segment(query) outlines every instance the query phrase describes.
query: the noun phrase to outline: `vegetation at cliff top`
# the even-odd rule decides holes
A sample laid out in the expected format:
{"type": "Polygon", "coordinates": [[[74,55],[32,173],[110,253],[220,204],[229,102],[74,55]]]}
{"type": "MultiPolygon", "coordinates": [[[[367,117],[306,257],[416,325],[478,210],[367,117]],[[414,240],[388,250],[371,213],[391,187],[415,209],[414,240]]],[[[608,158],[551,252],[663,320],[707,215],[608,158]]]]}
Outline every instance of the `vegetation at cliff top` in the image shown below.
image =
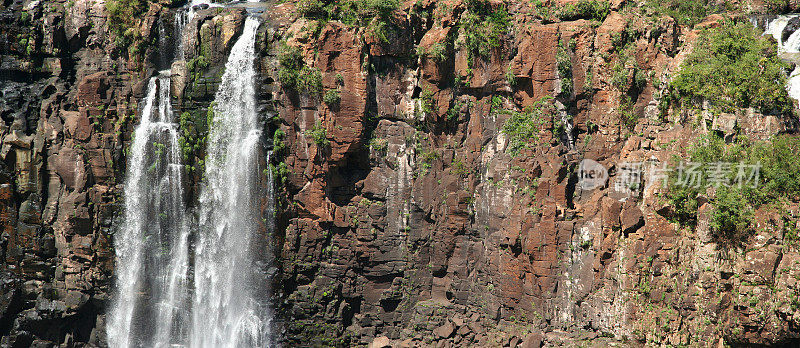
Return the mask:
{"type": "Polygon", "coordinates": [[[140,35],[136,27],[136,24],[142,14],[147,11],[150,0],[108,0],[104,3],[109,14],[109,27],[113,33],[117,38],[119,46],[126,43],[129,44],[135,37],[140,35]]]}
{"type": "Polygon", "coordinates": [[[390,17],[399,7],[399,0],[347,0],[343,1],[325,0],[301,0],[297,2],[297,12],[301,15],[307,18],[319,19],[321,23],[317,23],[315,30],[318,33],[323,27],[325,22],[333,20],[342,22],[347,25],[364,27],[368,27],[369,32],[386,42],[389,28],[390,17]]]}
{"type": "Polygon", "coordinates": [[[793,104],[786,91],[786,72],[789,66],[778,58],[775,43],[761,36],[748,21],[724,20],[719,27],[704,30],[695,46],[693,51],[682,65],[681,69],[671,84],[672,98],[680,107],[697,106],[704,101],[708,101],[713,112],[729,112],[739,108],[755,107],[764,113],[779,114],[787,114],[792,112],[793,104]]]}
{"type": "Polygon", "coordinates": [[[535,10],[535,15],[546,21],[555,21],[556,19],[564,21],[582,19],[590,19],[599,21],[603,21],[607,17],[610,12],[610,2],[601,0],[581,0],[567,3],[559,7],[548,4],[543,0],[533,0],[532,4],[535,10]]]}
{"type": "Polygon", "coordinates": [[[647,15],[652,17],[667,16],[672,17],[679,25],[693,26],[701,21],[707,16],[714,13],[723,13],[734,8],[727,0],[720,3],[706,0],[646,0],[642,6],[635,6],[647,15]]]}
{"type": "MultiPolygon", "coordinates": [[[[689,151],[691,161],[703,164],[707,168],[721,162],[730,164],[730,169],[724,179],[733,184],[718,185],[707,199],[713,206],[710,217],[710,228],[713,240],[723,246],[734,246],[743,242],[752,234],[754,227],[754,211],[764,204],[780,203],[785,200],[797,200],[800,196],[800,159],[796,155],[800,150],[800,137],[786,135],[778,136],[770,140],[756,142],[743,139],[728,143],[713,133],[700,139],[689,151]],[[750,166],[760,164],[758,176],[752,177],[753,181],[740,186],[736,184],[739,175],[738,162],[750,166]]],[[[679,174],[674,170],[670,176],[670,183],[666,198],[674,208],[673,221],[686,226],[694,226],[697,221],[697,211],[707,193],[706,189],[711,183],[702,180],[695,185],[678,185],[679,174]]],[[[683,171],[684,179],[688,176],[688,172],[683,171]]],[[[745,175],[750,176],[753,171],[748,171],[745,175]]]]}
{"type": "Polygon", "coordinates": [[[464,36],[463,41],[456,43],[464,46],[469,54],[468,59],[468,64],[471,68],[474,54],[484,58],[489,56],[492,49],[502,46],[502,36],[505,35],[509,27],[510,16],[503,5],[492,6],[487,0],[467,0],[467,11],[460,16],[459,24],[463,29],[464,36]]]}
{"type": "Polygon", "coordinates": [[[388,18],[399,6],[399,0],[348,0],[344,1],[326,0],[301,0],[297,2],[297,9],[298,13],[305,17],[324,18],[331,20],[339,20],[348,25],[360,24],[364,24],[363,20],[370,20],[376,16],[383,18],[388,18]]]}

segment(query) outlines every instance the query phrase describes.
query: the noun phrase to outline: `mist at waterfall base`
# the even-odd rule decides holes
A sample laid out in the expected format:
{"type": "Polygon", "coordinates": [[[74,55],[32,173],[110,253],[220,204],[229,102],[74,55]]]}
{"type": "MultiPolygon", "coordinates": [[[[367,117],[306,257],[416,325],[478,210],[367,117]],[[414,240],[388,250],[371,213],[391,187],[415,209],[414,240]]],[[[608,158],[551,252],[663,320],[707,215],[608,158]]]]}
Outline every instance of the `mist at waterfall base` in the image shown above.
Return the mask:
{"type": "MultiPolygon", "coordinates": [[[[142,103],[140,124],[135,129],[129,154],[124,193],[124,212],[114,237],[116,256],[115,286],[106,324],[109,347],[272,347],[270,324],[272,316],[268,304],[269,295],[267,270],[271,261],[267,240],[274,227],[271,173],[261,174],[270,154],[264,152],[256,101],[255,38],[260,21],[247,17],[243,31],[231,50],[215,99],[214,118],[209,127],[206,166],[197,207],[192,210],[186,201],[184,165],[181,161],[180,134],[170,100],[170,71],[163,71],[149,80],[146,97],[142,103]]],[[[187,22],[188,5],[175,19],[176,31],[187,22]]],[[[172,61],[183,59],[183,42],[177,44],[172,61]]],[[[161,56],[159,65],[170,65],[161,56]]]]}

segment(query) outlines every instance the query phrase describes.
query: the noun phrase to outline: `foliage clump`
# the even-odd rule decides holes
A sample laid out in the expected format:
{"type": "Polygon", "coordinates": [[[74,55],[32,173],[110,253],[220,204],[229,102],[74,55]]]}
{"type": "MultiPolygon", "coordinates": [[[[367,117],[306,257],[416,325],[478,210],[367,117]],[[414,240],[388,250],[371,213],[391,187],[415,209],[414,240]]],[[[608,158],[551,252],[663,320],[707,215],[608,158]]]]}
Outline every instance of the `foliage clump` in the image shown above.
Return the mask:
{"type": "Polygon", "coordinates": [[[581,19],[585,19],[594,20],[602,22],[607,17],[610,12],[610,2],[601,0],[580,0],[568,3],[560,7],[555,7],[543,0],[533,0],[532,3],[535,11],[535,15],[547,22],[553,22],[557,20],[565,21],[569,21],[581,19]]]}
{"type": "Polygon", "coordinates": [[[316,144],[320,147],[326,147],[329,145],[329,141],[327,138],[327,131],[324,127],[321,122],[317,121],[312,129],[308,130],[306,134],[311,137],[316,144]]]}
{"type": "Polygon", "coordinates": [[[667,16],[673,18],[680,25],[685,25],[691,27],[697,24],[710,14],[717,13],[723,13],[733,9],[729,1],[689,0],[648,0],[640,8],[646,10],[650,16],[667,16]]]}
{"type": "Polygon", "coordinates": [[[552,100],[551,98],[543,98],[526,107],[521,111],[502,109],[500,97],[494,96],[492,102],[492,107],[496,112],[509,115],[509,117],[503,126],[502,131],[508,138],[507,143],[507,150],[512,156],[516,156],[524,149],[534,146],[539,139],[540,133],[552,118],[550,107],[552,100]]]}
{"type": "Polygon", "coordinates": [[[331,89],[326,92],[323,98],[323,101],[329,106],[334,106],[339,104],[341,100],[341,98],[340,93],[338,89],[331,89]]]}
{"type": "Polygon", "coordinates": [[[672,98],[680,106],[696,105],[707,100],[715,112],[729,112],[739,108],[755,107],[764,113],[781,114],[791,113],[793,104],[786,91],[786,72],[789,66],[778,58],[776,44],[760,35],[749,22],[742,21],[724,20],[719,27],[704,30],[695,46],[694,50],[683,64],[680,71],[671,84],[672,98]]]}
{"type": "Polygon", "coordinates": [[[468,53],[468,65],[471,66],[474,60],[474,55],[484,58],[488,57],[493,49],[500,47],[502,44],[502,37],[508,31],[509,25],[510,17],[505,7],[501,5],[497,5],[494,9],[491,4],[485,0],[467,0],[467,11],[461,15],[459,23],[464,32],[464,39],[461,43],[468,53]]]}
{"type": "Polygon", "coordinates": [[[581,19],[593,19],[598,21],[602,21],[607,17],[610,12],[610,2],[601,0],[581,0],[568,3],[563,6],[558,13],[559,20],[565,21],[581,19]]]}
{"type": "Polygon", "coordinates": [[[183,161],[186,165],[187,172],[204,172],[204,160],[210,126],[213,123],[215,103],[212,103],[207,109],[205,113],[200,110],[193,113],[187,112],[183,112],[179,117],[179,125],[180,135],[178,139],[181,150],[183,161]]]}
{"type": "Polygon", "coordinates": [[[295,91],[318,96],[322,93],[322,77],[319,69],[308,67],[305,63],[300,48],[288,45],[284,43],[280,51],[279,60],[278,78],[284,88],[295,91]]]}
{"type": "Polygon", "coordinates": [[[343,1],[325,0],[300,0],[297,5],[297,11],[301,16],[312,19],[319,19],[321,24],[332,20],[339,21],[350,26],[367,27],[371,33],[379,38],[383,41],[388,41],[387,35],[392,14],[399,8],[399,0],[347,0],[343,1]]]}
{"type": "Polygon", "coordinates": [[[144,43],[142,39],[141,34],[137,27],[137,22],[147,10],[151,0],[106,0],[105,5],[109,15],[108,25],[111,32],[115,36],[116,45],[121,48],[129,50],[128,52],[135,55],[142,51],[144,43]]]}
{"type": "MultiPolygon", "coordinates": [[[[800,196],[800,160],[796,155],[800,149],[800,137],[787,135],[782,135],[766,141],[754,142],[744,139],[728,143],[714,133],[700,139],[689,151],[691,161],[707,169],[722,165],[726,166],[725,177],[720,179],[730,184],[715,184],[707,180],[707,176],[692,185],[681,184],[678,171],[673,171],[670,176],[669,189],[666,196],[668,202],[673,208],[672,220],[684,226],[695,226],[697,222],[697,213],[702,201],[708,199],[713,208],[709,217],[709,225],[713,240],[720,245],[728,247],[741,244],[751,235],[755,226],[754,219],[754,211],[764,204],[773,204],[788,200],[797,200],[800,196]],[[703,198],[707,187],[714,187],[713,194],[708,198],[703,198]]],[[[688,163],[683,169],[683,175],[688,177],[688,163]]]]}

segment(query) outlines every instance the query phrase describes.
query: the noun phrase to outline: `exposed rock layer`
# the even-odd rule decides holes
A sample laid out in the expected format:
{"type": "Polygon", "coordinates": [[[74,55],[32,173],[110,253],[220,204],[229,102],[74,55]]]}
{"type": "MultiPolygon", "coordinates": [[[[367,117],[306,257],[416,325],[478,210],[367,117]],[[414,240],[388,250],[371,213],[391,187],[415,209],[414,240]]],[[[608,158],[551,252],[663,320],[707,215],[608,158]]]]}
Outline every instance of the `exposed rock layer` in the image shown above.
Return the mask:
{"type": "MultiPolygon", "coordinates": [[[[466,5],[460,1],[403,3],[385,42],[368,30],[330,21],[314,33],[312,20],[297,17],[293,4],[273,5],[265,13],[258,41],[261,107],[269,134],[278,127],[284,132],[286,175],[281,189],[274,300],[285,345],[513,346],[566,345],[582,340],[709,346],[721,341],[776,345],[797,337],[800,254],[783,242],[783,213],[765,209],[758,214],[758,232],[743,250],[723,255],[711,241],[708,230],[708,204],[702,206],[697,230],[686,230],[668,222],[669,209],[656,186],[616,194],[611,186],[585,192],[576,187],[578,161],[590,157],[611,169],[613,182],[623,171],[623,162],[666,161],[706,131],[731,132],[738,129],[757,139],[793,129],[793,123],[747,110],[703,119],[693,126],[693,114],[673,110],[671,120],[660,117],[658,106],[663,89],[692,48],[698,33],[666,17],[647,20],[624,11],[619,1],[601,23],[583,19],[545,24],[536,18],[527,3],[510,2],[511,29],[488,57],[473,57],[459,44],[468,29],[458,25],[466,5]],[[569,115],[571,134],[559,132],[559,117],[534,146],[513,157],[501,129],[508,115],[496,112],[495,96],[503,108],[519,110],[546,96],[554,96],[560,112],[569,115]],[[320,70],[323,92],[339,90],[340,102],[327,105],[321,96],[279,87],[278,57],[282,42],[300,48],[306,65],[320,70]],[[612,85],[614,66],[646,73],[645,84],[612,85]],[[614,42],[631,29],[640,33],[625,58],[614,42]],[[621,117],[624,95],[630,98],[636,122],[629,128],[621,117]],[[452,37],[444,60],[424,54],[452,37]],[[566,53],[570,68],[572,93],[557,66],[566,53]],[[329,145],[314,141],[311,130],[322,126],[329,145]]],[[[0,346],[105,346],[104,316],[113,274],[112,234],[118,220],[128,144],[144,82],[158,67],[157,48],[148,46],[137,58],[116,45],[102,1],[6,1],[0,8],[3,17],[0,65],[0,140],[0,226],[3,264],[0,297],[0,346]]],[[[204,115],[215,94],[228,52],[243,28],[245,12],[240,8],[201,10],[186,29],[186,61],[172,64],[175,108],[194,116],[204,115]],[[197,65],[200,55],[209,64],[197,65]]],[[[175,10],[170,1],[152,5],[139,23],[144,42],[156,42],[159,24],[171,21],[175,10]]],[[[194,198],[201,171],[193,171],[188,192],[194,198]]],[[[199,148],[187,164],[195,165],[203,154],[199,148]]],[[[713,25],[716,17],[697,27],[713,25]]]]}

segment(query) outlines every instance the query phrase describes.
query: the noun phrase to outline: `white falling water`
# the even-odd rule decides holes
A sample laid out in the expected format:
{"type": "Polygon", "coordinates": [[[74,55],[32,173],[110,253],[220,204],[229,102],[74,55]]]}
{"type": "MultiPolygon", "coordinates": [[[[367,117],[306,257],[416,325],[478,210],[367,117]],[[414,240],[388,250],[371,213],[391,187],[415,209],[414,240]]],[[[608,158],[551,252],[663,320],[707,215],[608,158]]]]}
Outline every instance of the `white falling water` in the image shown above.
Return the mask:
{"type": "MultiPolygon", "coordinates": [[[[794,31],[784,42],[783,37],[783,33],[789,22],[793,18],[800,17],[800,15],[782,15],[769,22],[764,33],[766,35],[770,35],[777,41],[779,50],[782,53],[792,55],[800,53],[800,30],[794,31]]],[[[787,90],[790,97],[796,100],[800,100],[800,64],[798,64],[790,75],[787,84],[787,90]]],[[[794,58],[795,63],[800,63],[797,58],[794,58]]]]}
{"type": "MultiPolygon", "coordinates": [[[[185,198],[178,129],[170,101],[170,71],[163,71],[149,81],[146,97],[142,104],[141,121],[135,131],[130,150],[126,181],[124,219],[115,233],[116,266],[115,288],[106,328],[109,346],[125,348],[134,347],[267,347],[271,345],[270,318],[266,272],[270,261],[266,239],[274,229],[273,179],[270,170],[265,183],[260,175],[263,162],[259,116],[256,111],[255,92],[255,39],[258,20],[248,18],[242,35],[233,48],[217,95],[216,118],[210,128],[206,181],[200,201],[200,226],[191,226],[185,198]]],[[[179,11],[175,18],[174,33],[179,39],[192,11],[179,11]]],[[[181,41],[174,52],[177,59],[183,59],[181,41]]]]}
{"type": "Polygon", "coordinates": [[[184,199],[177,124],[173,123],[173,114],[170,102],[170,78],[168,72],[163,72],[149,80],[147,97],[144,102],[140,124],[136,129],[130,151],[125,190],[125,206],[123,222],[115,235],[116,265],[116,290],[107,326],[110,347],[165,347],[175,344],[182,344],[188,328],[189,295],[186,291],[189,265],[188,221],[184,199]]]}
{"type": "Polygon", "coordinates": [[[200,224],[195,249],[195,285],[190,342],[191,347],[221,348],[226,347],[258,347],[269,346],[269,325],[271,316],[266,302],[267,294],[266,266],[255,262],[258,253],[266,249],[265,237],[258,233],[261,222],[260,203],[264,196],[260,189],[260,172],[263,168],[260,122],[256,107],[255,39],[259,22],[254,18],[247,18],[242,35],[232,48],[216,98],[215,114],[210,130],[206,161],[206,180],[200,198],[200,224]]]}
{"type": "Polygon", "coordinates": [[[175,15],[173,27],[174,28],[173,32],[174,37],[177,41],[177,46],[175,50],[175,60],[183,60],[185,55],[184,40],[182,36],[185,28],[189,20],[189,14],[191,10],[187,9],[188,5],[185,7],[177,10],[175,15]]]}

